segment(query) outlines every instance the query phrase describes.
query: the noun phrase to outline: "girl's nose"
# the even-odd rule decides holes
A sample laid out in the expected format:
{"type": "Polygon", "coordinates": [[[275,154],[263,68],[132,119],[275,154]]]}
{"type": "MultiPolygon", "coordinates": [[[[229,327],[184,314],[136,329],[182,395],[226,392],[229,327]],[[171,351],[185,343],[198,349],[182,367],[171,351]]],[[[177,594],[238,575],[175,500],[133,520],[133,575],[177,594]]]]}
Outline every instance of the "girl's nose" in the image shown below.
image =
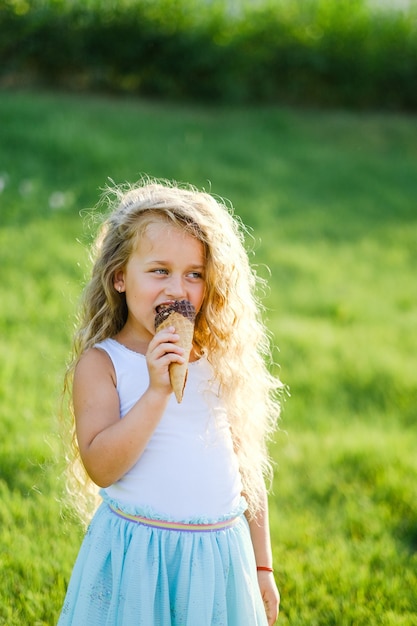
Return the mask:
{"type": "Polygon", "coordinates": [[[181,276],[171,275],[170,279],[166,285],[165,292],[166,290],[166,295],[170,298],[175,299],[179,299],[183,298],[186,294],[185,293],[185,289],[183,281],[181,276]]]}

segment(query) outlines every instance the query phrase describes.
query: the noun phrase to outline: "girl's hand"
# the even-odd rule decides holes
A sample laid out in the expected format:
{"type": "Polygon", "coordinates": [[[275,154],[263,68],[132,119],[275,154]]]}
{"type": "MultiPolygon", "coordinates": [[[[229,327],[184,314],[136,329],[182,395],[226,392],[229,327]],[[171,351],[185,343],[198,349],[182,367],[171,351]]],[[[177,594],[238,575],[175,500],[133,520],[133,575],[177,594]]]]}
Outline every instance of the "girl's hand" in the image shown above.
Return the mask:
{"type": "Polygon", "coordinates": [[[279,592],[275,583],[274,577],[272,572],[258,571],[258,581],[268,621],[268,626],[273,626],[278,618],[280,598],[279,592]]]}
{"type": "Polygon", "coordinates": [[[179,339],[179,335],[175,333],[175,327],[171,327],[157,332],[149,344],[146,357],[150,380],[149,387],[163,392],[167,394],[171,393],[172,389],[169,377],[169,368],[170,364],[175,362],[181,364],[185,362],[183,355],[185,350],[176,344],[179,339]]]}

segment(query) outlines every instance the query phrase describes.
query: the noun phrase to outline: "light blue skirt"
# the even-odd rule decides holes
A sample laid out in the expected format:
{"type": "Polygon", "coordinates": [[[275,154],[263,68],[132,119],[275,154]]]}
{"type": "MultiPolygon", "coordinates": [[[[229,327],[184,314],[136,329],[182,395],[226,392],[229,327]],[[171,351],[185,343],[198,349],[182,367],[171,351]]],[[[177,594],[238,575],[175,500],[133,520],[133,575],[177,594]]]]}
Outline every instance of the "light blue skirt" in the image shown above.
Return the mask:
{"type": "MultiPolygon", "coordinates": [[[[258,585],[255,560],[247,521],[243,513],[244,505],[237,511],[221,520],[220,528],[166,529],[163,523],[150,525],[129,518],[129,514],[149,517],[149,512],[128,509],[115,502],[104,501],[97,511],[86,534],[73,570],[58,626],[267,626],[267,620],[258,585]]],[[[187,520],[191,524],[205,524],[207,520],[187,520]]]]}

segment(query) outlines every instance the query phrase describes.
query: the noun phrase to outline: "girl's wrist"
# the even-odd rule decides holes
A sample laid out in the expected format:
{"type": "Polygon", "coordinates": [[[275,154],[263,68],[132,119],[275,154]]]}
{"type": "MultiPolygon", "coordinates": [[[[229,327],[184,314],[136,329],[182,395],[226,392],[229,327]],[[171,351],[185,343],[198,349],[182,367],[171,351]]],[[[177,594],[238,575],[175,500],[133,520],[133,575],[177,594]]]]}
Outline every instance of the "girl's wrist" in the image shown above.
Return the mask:
{"type": "Polygon", "coordinates": [[[170,397],[172,392],[169,388],[164,386],[154,385],[151,382],[144,394],[148,397],[151,402],[159,403],[164,404],[168,401],[170,397]]]}
{"type": "Polygon", "coordinates": [[[263,571],[271,573],[274,573],[274,569],[272,567],[264,566],[257,566],[257,571],[263,571]]]}

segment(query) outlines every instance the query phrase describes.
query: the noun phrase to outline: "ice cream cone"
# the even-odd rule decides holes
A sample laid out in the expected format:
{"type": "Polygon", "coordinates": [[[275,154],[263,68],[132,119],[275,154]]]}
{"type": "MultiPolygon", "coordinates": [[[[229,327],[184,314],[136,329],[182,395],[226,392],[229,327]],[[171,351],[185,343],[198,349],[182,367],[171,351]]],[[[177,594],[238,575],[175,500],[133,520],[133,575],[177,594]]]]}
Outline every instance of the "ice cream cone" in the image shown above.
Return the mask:
{"type": "Polygon", "coordinates": [[[182,401],[185,386],[187,378],[189,358],[192,349],[194,330],[195,310],[193,306],[189,301],[184,300],[176,302],[171,306],[164,308],[161,312],[157,314],[155,321],[155,330],[158,331],[173,326],[180,339],[177,344],[185,350],[183,356],[185,360],[183,364],[172,362],[169,368],[170,379],[178,404],[182,401]]]}

